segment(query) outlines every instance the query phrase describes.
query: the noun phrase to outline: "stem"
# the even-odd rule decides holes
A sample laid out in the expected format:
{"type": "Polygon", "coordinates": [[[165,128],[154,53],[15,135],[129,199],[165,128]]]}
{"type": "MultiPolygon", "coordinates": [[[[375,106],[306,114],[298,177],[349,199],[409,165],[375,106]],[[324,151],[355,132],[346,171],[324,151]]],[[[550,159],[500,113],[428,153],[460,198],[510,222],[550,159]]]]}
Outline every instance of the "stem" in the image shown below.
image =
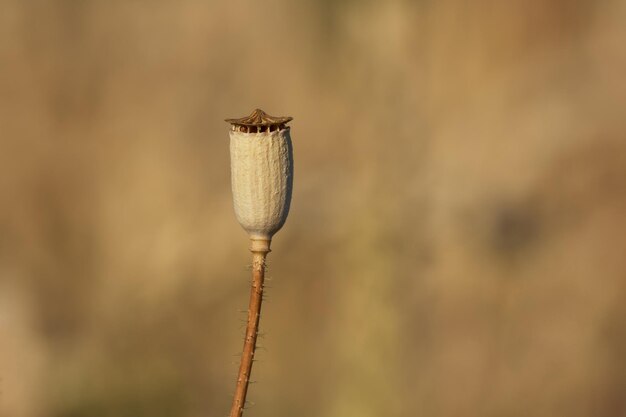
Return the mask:
{"type": "Polygon", "coordinates": [[[264,282],[265,264],[265,259],[269,249],[269,245],[267,250],[253,251],[253,275],[251,291],[248,311],[246,331],[242,355],[233,402],[229,417],[241,417],[243,413],[256,346],[259,324],[264,282]]]}

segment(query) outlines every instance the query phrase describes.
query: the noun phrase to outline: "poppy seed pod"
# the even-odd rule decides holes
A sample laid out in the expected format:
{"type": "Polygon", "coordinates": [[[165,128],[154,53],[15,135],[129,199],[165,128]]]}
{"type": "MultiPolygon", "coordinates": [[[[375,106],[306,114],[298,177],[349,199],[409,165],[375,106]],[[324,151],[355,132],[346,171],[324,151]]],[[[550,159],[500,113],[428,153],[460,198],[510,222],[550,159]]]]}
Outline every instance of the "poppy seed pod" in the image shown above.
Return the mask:
{"type": "Polygon", "coordinates": [[[293,158],[290,128],[285,124],[293,119],[289,117],[271,117],[260,109],[256,109],[250,116],[239,119],[225,119],[232,125],[230,133],[231,177],[234,206],[237,220],[250,236],[253,251],[268,251],[272,237],[285,223],[289,211],[293,182],[293,158]]]}

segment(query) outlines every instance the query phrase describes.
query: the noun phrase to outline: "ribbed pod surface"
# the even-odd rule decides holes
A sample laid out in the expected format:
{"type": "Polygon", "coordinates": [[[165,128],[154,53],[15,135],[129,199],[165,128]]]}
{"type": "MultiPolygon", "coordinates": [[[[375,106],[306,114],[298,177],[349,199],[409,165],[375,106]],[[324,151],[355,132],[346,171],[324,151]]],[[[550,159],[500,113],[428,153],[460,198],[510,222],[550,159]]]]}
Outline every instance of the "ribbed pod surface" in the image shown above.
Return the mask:
{"type": "Polygon", "coordinates": [[[291,198],[293,182],[293,155],[290,134],[290,127],[270,132],[248,133],[234,130],[230,130],[231,177],[234,206],[237,219],[242,226],[252,238],[269,240],[284,224],[288,215],[291,198]]]}

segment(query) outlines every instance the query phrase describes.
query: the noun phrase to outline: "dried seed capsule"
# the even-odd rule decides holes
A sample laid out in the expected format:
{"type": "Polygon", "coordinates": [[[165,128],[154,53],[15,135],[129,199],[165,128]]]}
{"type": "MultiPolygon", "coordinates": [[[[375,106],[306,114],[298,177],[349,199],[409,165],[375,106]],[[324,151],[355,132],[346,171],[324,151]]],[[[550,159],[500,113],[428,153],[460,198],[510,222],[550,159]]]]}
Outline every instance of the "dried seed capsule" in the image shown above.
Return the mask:
{"type": "Polygon", "coordinates": [[[233,197],[236,216],[239,222],[251,237],[253,249],[257,245],[260,251],[267,244],[267,251],[272,237],[283,225],[287,217],[291,199],[293,180],[293,159],[290,129],[286,124],[292,117],[272,117],[257,108],[250,116],[240,119],[227,119],[235,128],[230,130],[231,175],[233,197]]]}

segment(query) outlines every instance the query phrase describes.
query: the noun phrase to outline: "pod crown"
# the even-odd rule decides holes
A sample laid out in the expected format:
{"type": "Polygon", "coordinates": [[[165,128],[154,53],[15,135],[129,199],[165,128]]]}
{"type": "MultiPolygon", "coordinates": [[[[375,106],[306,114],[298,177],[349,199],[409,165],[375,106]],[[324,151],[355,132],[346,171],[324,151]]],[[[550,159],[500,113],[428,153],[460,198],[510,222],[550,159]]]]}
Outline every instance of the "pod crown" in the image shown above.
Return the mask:
{"type": "Polygon", "coordinates": [[[237,119],[224,119],[236,128],[242,128],[246,131],[256,131],[258,128],[260,132],[264,128],[270,128],[271,131],[285,128],[285,124],[294,119],[291,117],[277,117],[268,115],[263,110],[256,108],[249,116],[237,119]]]}

